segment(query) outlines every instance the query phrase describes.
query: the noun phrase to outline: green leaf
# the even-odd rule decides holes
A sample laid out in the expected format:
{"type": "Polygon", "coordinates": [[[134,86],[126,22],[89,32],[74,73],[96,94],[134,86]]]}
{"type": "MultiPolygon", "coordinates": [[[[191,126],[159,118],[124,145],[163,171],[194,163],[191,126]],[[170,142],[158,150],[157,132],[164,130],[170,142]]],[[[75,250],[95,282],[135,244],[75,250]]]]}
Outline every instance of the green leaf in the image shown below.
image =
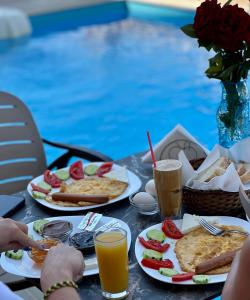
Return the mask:
{"type": "Polygon", "coordinates": [[[193,25],[194,24],[188,24],[186,25],[181,27],[181,30],[187,35],[193,38],[197,38],[193,25]]]}
{"type": "Polygon", "coordinates": [[[225,6],[230,5],[232,1],[233,0],[229,0],[223,5],[225,6]]]}
{"type": "Polygon", "coordinates": [[[213,43],[203,42],[205,41],[198,40],[199,47],[203,47],[206,48],[207,51],[210,51],[213,47],[214,46],[213,43]]]}
{"type": "Polygon", "coordinates": [[[244,53],[244,57],[246,58],[250,58],[250,47],[249,44],[244,53]]]}
{"type": "Polygon", "coordinates": [[[220,70],[224,69],[223,68],[223,58],[219,52],[218,54],[217,54],[213,57],[209,59],[209,65],[211,66],[215,66],[221,69],[220,70]]]}
{"type": "Polygon", "coordinates": [[[216,66],[212,66],[208,68],[205,72],[206,75],[210,78],[214,77],[215,76],[219,73],[220,73],[221,70],[217,67],[216,66]]]}
{"type": "Polygon", "coordinates": [[[221,80],[226,81],[239,81],[237,80],[238,79],[234,80],[235,74],[236,69],[237,71],[238,65],[233,65],[227,68],[222,72],[221,71],[220,78],[221,80]]]}
{"type": "Polygon", "coordinates": [[[221,48],[215,45],[212,46],[214,47],[212,47],[215,52],[220,52],[221,50],[221,48]]]}

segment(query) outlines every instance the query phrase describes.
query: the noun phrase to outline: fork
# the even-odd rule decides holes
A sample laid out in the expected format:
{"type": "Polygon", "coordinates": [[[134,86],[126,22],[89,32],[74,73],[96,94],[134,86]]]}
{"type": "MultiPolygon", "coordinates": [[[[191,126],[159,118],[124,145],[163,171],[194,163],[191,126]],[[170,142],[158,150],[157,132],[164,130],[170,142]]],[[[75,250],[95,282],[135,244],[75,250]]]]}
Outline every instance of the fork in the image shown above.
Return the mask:
{"type": "Polygon", "coordinates": [[[238,230],[227,230],[221,229],[207,222],[205,219],[201,218],[199,221],[200,225],[210,233],[215,236],[222,236],[228,233],[236,233],[241,234],[248,237],[249,233],[238,230]]]}

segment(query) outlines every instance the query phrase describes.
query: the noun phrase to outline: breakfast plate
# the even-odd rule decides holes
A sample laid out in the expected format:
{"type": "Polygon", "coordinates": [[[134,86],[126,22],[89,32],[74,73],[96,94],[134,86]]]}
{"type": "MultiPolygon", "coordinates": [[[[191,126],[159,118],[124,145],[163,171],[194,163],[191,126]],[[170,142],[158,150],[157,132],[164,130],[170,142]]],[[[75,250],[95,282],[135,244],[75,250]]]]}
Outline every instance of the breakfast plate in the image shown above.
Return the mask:
{"type": "MultiPolygon", "coordinates": [[[[9,258],[3,252],[1,255],[0,263],[3,269],[7,272],[16,275],[22,276],[28,278],[40,278],[41,269],[39,265],[35,264],[26,251],[25,250],[23,256],[21,260],[17,260],[9,258]]],[[[107,223],[113,220],[117,221],[121,227],[127,231],[127,235],[128,251],[131,244],[131,233],[130,229],[126,223],[119,219],[112,218],[110,217],[102,216],[95,229],[95,230],[107,223]]],[[[86,267],[83,275],[86,276],[97,274],[99,272],[95,254],[91,255],[85,256],[85,263],[86,267]]],[[[84,216],[60,216],[62,217],[47,218],[45,219],[50,221],[55,220],[63,220],[72,222],[73,226],[73,230],[72,234],[80,231],[76,228],[82,220],[84,216]]],[[[42,238],[38,233],[33,230],[33,222],[28,224],[28,231],[31,236],[36,240],[41,240],[42,238]]]]}
{"type": "MultiPolygon", "coordinates": [[[[135,252],[136,258],[143,271],[151,277],[157,280],[168,283],[172,284],[189,285],[195,285],[198,283],[194,283],[193,280],[189,280],[177,282],[173,282],[171,277],[163,276],[159,271],[143,266],[141,262],[143,258],[143,253],[145,248],[139,241],[139,237],[143,237],[147,241],[147,231],[154,229],[161,230],[161,222],[148,228],[141,232],[138,236],[135,243],[135,252]]],[[[250,233],[250,223],[242,219],[232,217],[220,216],[216,218],[218,218],[218,224],[229,226],[238,226],[242,227],[245,231],[250,233]]],[[[174,269],[179,273],[186,273],[182,271],[178,260],[176,256],[175,249],[176,241],[178,240],[171,239],[167,237],[166,242],[171,245],[168,250],[163,254],[163,259],[170,259],[174,265],[174,269]]],[[[225,274],[209,275],[208,274],[209,280],[206,284],[210,284],[214,283],[225,282],[227,277],[227,273],[223,273],[225,274]]],[[[182,220],[176,220],[172,222],[174,222],[176,226],[180,229],[182,225],[182,220]]]]}
{"type": "MultiPolygon", "coordinates": [[[[138,176],[137,176],[132,172],[126,169],[127,185],[120,195],[117,196],[105,203],[100,204],[96,204],[85,206],[64,206],[50,202],[44,199],[39,199],[34,197],[33,194],[32,184],[37,185],[44,180],[44,175],[39,176],[35,178],[28,184],[27,189],[28,192],[34,199],[36,201],[42,205],[55,210],[62,211],[77,211],[88,210],[94,208],[108,205],[122,200],[128,197],[139,190],[141,186],[141,181],[138,176]]],[[[123,172],[124,168],[114,163],[111,170],[117,172],[115,173],[123,172]]],[[[60,188],[52,188],[49,194],[52,194],[60,191],[60,188]]],[[[92,163],[90,164],[99,167],[104,163],[92,163]]],[[[69,179],[64,182],[67,184],[71,184],[73,179],[69,178],[69,179]]],[[[60,170],[68,171],[69,167],[60,170]]],[[[85,164],[84,167],[86,169],[89,164],[85,164]]]]}

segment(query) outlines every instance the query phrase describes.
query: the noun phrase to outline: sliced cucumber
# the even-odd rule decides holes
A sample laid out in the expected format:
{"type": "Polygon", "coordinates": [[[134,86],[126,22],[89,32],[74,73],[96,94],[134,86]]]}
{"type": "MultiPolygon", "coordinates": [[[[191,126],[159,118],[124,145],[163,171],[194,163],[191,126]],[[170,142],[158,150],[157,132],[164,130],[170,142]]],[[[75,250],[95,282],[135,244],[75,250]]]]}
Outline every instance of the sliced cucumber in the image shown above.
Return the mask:
{"type": "Polygon", "coordinates": [[[205,284],[209,282],[209,276],[205,275],[194,275],[192,279],[193,281],[194,282],[198,284],[205,284]]]}
{"type": "Polygon", "coordinates": [[[5,253],[6,256],[12,259],[18,260],[22,259],[23,255],[23,250],[19,249],[21,250],[10,250],[6,252],[5,253]]]}
{"type": "Polygon", "coordinates": [[[165,275],[163,276],[171,277],[178,274],[179,273],[175,270],[170,268],[160,268],[159,270],[160,274],[165,275]]]}
{"type": "Polygon", "coordinates": [[[144,258],[150,258],[158,260],[162,260],[163,256],[163,254],[157,251],[149,249],[145,249],[147,250],[144,250],[143,255],[144,258]]]}
{"type": "Polygon", "coordinates": [[[45,199],[46,198],[46,194],[42,193],[43,192],[33,191],[32,194],[33,198],[38,199],[45,199]]]}
{"type": "Polygon", "coordinates": [[[41,234],[41,229],[43,225],[49,222],[48,220],[44,219],[40,219],[33,222],[33,230],[37,232],[39,234],[41,234]]]}
{"type": "Polygon", "coordinates": [[[161,231],[156,229],[151,229],[153,230],[149,230],[146,234],[147,238],[151,240],[155,240],[161,242],[161,243],[164,242],[165,238],[166,238],[165,234],[161,231]]]}
{"type": "Polygon", "coordinates": [[[91,164],[87,165],[84,169],[84,173],[89,176],[92,176],[96,174],[97,170],[99,167],[94,164],[91,164]]]}
{"type": "Polygon", "coordinates": [[[36,185],[38,185],[38,186],[45,190],[50,191],[51,191],[52,187],[47,183],[43,181],[42,181],[36,185]]]}
{"type": "Polygon", "coordinates": [[[69,170],[68,170],[61,169],[57,170],[55,174],[56,174],[56,175],[59,179],[64,181],[68,179],[70,177],[69,170]]]}

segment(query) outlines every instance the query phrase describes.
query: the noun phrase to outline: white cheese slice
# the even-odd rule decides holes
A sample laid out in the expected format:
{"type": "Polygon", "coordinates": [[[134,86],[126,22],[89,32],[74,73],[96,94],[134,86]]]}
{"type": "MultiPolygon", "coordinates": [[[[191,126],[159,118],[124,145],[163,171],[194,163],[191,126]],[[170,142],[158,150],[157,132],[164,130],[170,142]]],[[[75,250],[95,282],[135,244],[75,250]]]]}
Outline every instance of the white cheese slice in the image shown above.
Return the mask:
{"type": "Polygon", "coordinates": [[[126,167],[122,167],[116,170],[112,170],[109,172],[103,175],[103,177],[104,177],[116,180],[127,183],[129,182],[128,179],[127,171],[126,167]]]}
{"type": "Polygon", "coordinates": [[[200,216],[188,214],[184,214],[183,219],[181,231],[185,234],[196,228],[197,228],[201,225],[199,223],[199,219],[202,218],[206,220],[207,222],[212,223],[217,223],[219,222],[219,218],[218,217],[210,216],[200,216]]]}

